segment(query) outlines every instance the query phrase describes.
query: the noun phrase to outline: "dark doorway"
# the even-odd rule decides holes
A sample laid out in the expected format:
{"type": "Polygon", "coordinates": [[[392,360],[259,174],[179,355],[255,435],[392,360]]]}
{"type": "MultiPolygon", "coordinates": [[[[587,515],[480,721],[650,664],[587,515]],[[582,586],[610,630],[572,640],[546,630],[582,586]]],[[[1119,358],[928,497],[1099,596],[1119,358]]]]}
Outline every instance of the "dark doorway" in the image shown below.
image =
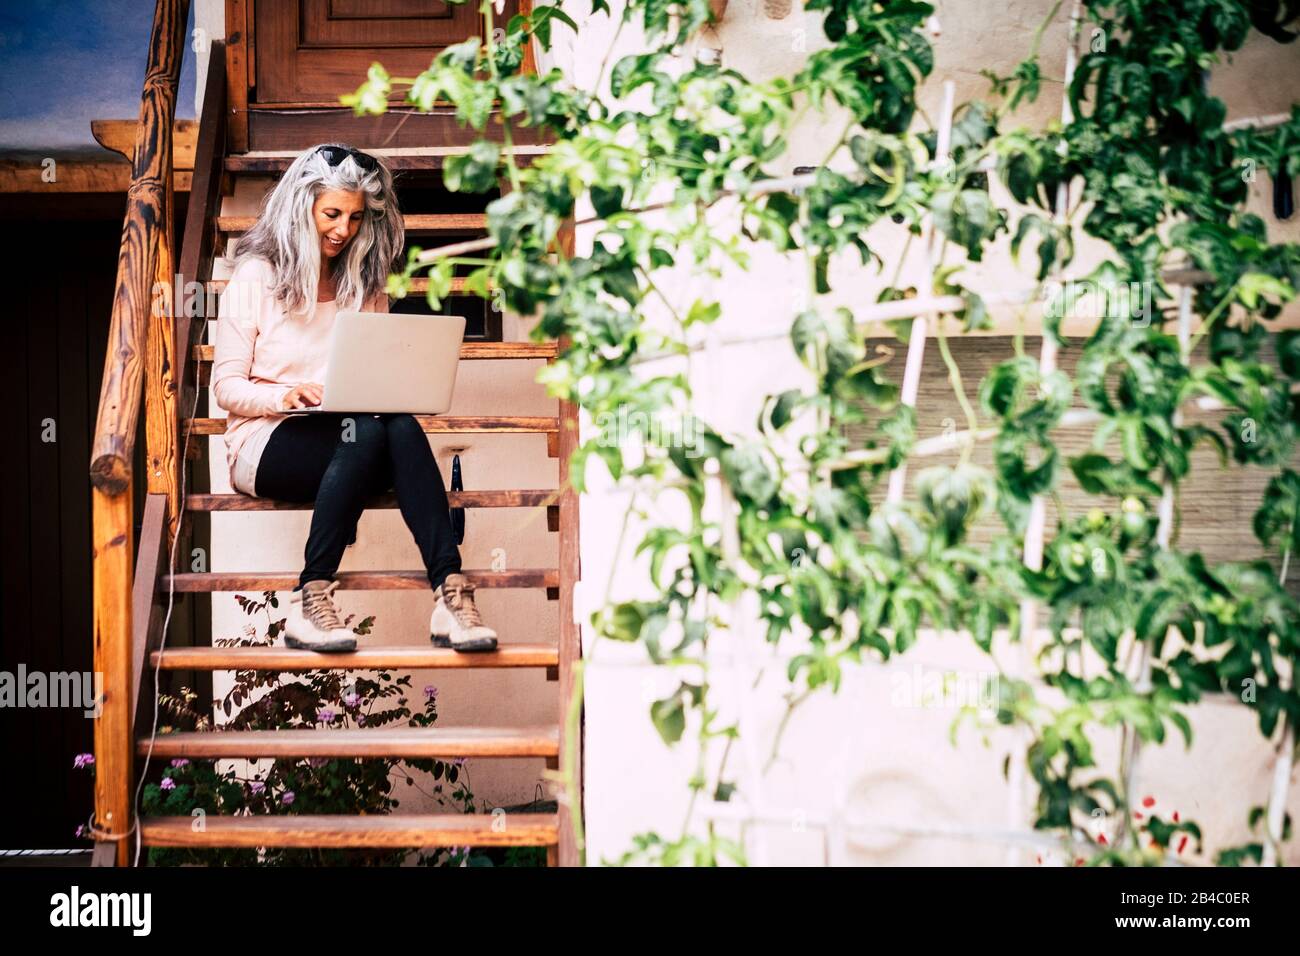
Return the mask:
{"type": "MultiPolygon", "coordinates": [[[[85,673],[93,671],[90,456],[105,358],[125,204],[124,194],[5,195],[0,243],[6,298],[1,389],[8,427],[0,492],[0,670],[16,677],[20,667],[28,673],[85,673]]],[[[93,750],[93,721],[78,707],[0,707],[0,760],[4,760],[6,785],[0,788],[0,849],[90,847],[74,835],[93,809],[93,778],[88,770],[73,768],[75,756],[93,750]]],[[[170,640],[187,644],[194,638],[196,601],[174,608],[170,640]]],[[[144,432],[142,415],[134,473],[144,476],[144,432]]],[[[139,517],[145,488],[137,479],[135,514],[139,517]]]]}

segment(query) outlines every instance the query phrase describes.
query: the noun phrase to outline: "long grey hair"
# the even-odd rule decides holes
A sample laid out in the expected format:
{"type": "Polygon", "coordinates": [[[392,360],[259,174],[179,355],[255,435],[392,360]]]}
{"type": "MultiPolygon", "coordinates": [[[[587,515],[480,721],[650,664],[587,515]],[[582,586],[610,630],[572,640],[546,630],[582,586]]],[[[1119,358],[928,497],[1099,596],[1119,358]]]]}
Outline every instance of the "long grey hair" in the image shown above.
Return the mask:
{"type": "Polygon", "coordinates": [[[264,200],[257,221],[239,241],[231,267],[251,257],[269,261],[274,273],[274,295],[290,313],[315,313],[322,259],[319,234],[311,211],[318,196],[329,189],[364,193],[365,208],[357,233],[335,260],[336,303],[339,311],[356,310],[385,287],[387,275],[404,248],[404,228],[389,169],[377,158],[377,169],[367,172],[349,155],[334,167],[318,151],[321,145],[341,146],[345,144],[316,144],[298,156],[264,200]]]}

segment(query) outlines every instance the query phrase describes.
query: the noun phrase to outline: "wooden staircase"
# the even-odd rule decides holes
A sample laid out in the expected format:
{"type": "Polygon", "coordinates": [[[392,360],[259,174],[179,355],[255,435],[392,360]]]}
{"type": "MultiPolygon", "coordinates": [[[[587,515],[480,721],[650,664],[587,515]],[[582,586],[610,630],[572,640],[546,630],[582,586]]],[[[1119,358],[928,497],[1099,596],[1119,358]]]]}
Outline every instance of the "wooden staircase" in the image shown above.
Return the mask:
{"type": "MultiPolygon", "coordinates": [[[[134,855],[135,824],[144,847],[337,847],[545,846],[549,865],[578,865],[579,857],[566,793],[557,793],[559,813],[441,814],[348,817],[331,815],[209,817],[196,833],[190,817],[132,819],[139,758],[439,758],[545,758],[548,769],[580,768],[580,741],[563,734],[580,650],[572,603],[578,572],[577,497],[567,485],[568,460],[576,443],[576,409],[562,402],[557,416],[418,416],[427,434],[546,434],[548,455],[559,459],[559,488],[448,492],[452,508],[546,509],[546,533],[558,535],[557,566],[504,571],[468,569],[463,573],[481,588],[544,588],[560,616],[558,644],[516,643],[504,632],[496,652],[467,655],[431,646],[362,646],[352,655],[321,654],[278,647],[164,647],[162,625],[169,594],[290,590],[300,572],[173,572],[168,563],[176,534],[185,555],[192,521],[214,513],[301,510],[312,506],[233,494],[181,493],[181,469],[206,453],[209,436],[224,434],[225,418],[185,416],[209,381],[214,347],[203,343],[205,320],[152,317],[147,294],[156,277],[221,291],[226,283],[211,274],[228,238],[250,228],[251,218],[220,215],[221,197],[231,191],[233,177],[283,169],[287,158],[226,155],[227,60],[222,43],[212,44],[186,224],[179,261],[173,269],[171,133],[187,1],[158,0],[134,164],[91,470],[94,505],[96,670],[106,675],[103,715],[96,723],[96,864],[126,866],[134,855]],[[190,732],[151,736],[153,671],[241,671],[378,670],[541,668],[557,689],[553,723],[528,727],[407,727],[190,732]],[[143,515],[132,515],[132,447],[141,408],[146,420],[148,488],[143,515]],[[132,547],[136,523],[140,527],[138,549],[132,547]]],[[[499,362],[554,359],[557,343],[466,342],[462,360],[499,362]]],[[[342,590],[428,589],[423,568],[340,572],[342,590]]],[[[407,215],[407,231],[430,235],[485,230],[483,213],[407,215]]],[[[446,151],[431,149],[426,156],[404,149],[399,166],[405,170],[439,170],[446,151]]],[[[396,509],[395,494],[375,496],[367,507],[396,509]]],[[[570,230],[556,254],[573,254],[570,230]]]]}

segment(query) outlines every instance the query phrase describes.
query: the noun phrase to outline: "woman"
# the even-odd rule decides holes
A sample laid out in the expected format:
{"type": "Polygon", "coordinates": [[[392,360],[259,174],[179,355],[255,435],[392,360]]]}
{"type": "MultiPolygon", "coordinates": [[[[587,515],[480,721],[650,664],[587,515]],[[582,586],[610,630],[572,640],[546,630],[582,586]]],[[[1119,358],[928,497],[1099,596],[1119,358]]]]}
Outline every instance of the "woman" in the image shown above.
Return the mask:
{"type": "Polygon", "coordinates": [[[356,650],[356,636],[343,624],[332,597],[339,583],[334,578],[345,548],[353,542],[366,497],[395,490],[402,516],[417,543],[436,599],[429,630],[434,643],[461,651],[494,650],[496,633],[482,623],[453,535],[442,477],[420,423],[410,414],[331,414],[287,416],[286,411],[321,403],[331,330],[337,310],[387,311],[386,276],[403,249],[404,231],[389,170],[373,157],[341,144],[322,144],[298,155],[265,202],[257,222],[239,242],[221,308],[211,383],[215,403],[228,411],[226,442],[232,487],[248,495],[315,504],[302,570],[285,623],[285,643],[291,647],[334,652],[356,650]]]}

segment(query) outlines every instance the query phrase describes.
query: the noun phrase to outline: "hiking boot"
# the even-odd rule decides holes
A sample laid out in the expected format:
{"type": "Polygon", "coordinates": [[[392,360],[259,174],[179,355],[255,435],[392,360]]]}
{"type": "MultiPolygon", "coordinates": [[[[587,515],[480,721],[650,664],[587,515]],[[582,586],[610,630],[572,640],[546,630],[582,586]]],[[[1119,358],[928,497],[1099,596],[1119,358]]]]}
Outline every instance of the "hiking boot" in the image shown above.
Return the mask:
{"type": "Polygon", "coordinates": [[[285,624],[285,645],[291,648],[323,652],[346,652],[356,650],[356,635],[343,624],[331,595],[339,585],[339,581],[311,580],[291,596],[289,612],[285,624]]]}
{"type": "Polygon", "coordinates": [[[462,652],[493,651],[497,646],[497,636],[495,631],[483,624],[474,600],[475,585],[469,583],[463,574],[455,573],[448,576],[440,587],[435,590],[435,604],[430,623],[431,642],[437,647],[449,647],[462,652]]]}

